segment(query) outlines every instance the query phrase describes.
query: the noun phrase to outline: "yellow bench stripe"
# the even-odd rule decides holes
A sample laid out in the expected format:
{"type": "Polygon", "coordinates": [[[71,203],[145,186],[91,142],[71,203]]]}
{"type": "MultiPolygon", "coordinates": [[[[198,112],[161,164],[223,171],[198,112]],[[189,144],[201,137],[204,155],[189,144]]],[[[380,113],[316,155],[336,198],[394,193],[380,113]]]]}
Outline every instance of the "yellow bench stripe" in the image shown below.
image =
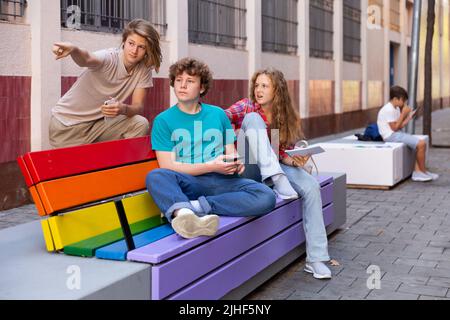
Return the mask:
{"type": "MultiPolygon", "coordinates": [[[[60,250],[69,245],[116,229],[121,227],[113,201],[91,207],[78,210],[59,216],[52,217],[48,219],[56,250],[60,250]]],[[[124,199],[123,202],[129,224],[144,220],[160,214],[160,211],[147,192],[139,195],[124,199]]]]}

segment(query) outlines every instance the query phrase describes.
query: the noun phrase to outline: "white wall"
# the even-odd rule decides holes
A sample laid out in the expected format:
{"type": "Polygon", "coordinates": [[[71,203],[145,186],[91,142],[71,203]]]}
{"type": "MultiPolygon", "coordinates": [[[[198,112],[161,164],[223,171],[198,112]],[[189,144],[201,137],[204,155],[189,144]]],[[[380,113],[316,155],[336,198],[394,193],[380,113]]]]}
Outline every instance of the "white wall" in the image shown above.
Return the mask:
{"type": "Polygon", "coordinates": [[[189,56],[199,59],[207,63],[213,73],[214,79],[248,80],[248,55],[247,51],[224,48],[205,45],[189,44],[189,56]]]}
{"type": "Polygon", "coordinates": [[[31,35],[30,26],[25,24],[16,24],[0,21],[0,44],[1,42],[0,51],[1,62],[0,65],[0,76],[31,76],[31,35]]]}
{"type": "Polygon", "coordinates": [[[289,55],[264,52],[262,55],[262,67],[265,68],[272,67],[277,69],[284,73],[285,78],[288,80],[299,80],[300,61],[298,56],[289,55]]]}
{"type": "Polygon", "coordinates": [[[368,60],[368,80],[375,80],[384,81],[385,68],[389,68],[388,60],[385,63],[384,54],[384,49],[385,43],[384,34],[383,30],[368,30],[367,34],[368,38],[368,48],[367,52],[368,60]]]}
{"type": "Polygon", "coordinates": [[[335,79],[335,64],[333,60],[329,60],[313,58],[309,58],[310,76],[310,80],[330,80],[334,81],[335,79]]]}
{"type": "Polygon", "coordinates": [[[358,63],[353,63],[344,61],[343,64],[343,79],[344,81],[349,80],[362,81],[362,65],[358,63]]]}

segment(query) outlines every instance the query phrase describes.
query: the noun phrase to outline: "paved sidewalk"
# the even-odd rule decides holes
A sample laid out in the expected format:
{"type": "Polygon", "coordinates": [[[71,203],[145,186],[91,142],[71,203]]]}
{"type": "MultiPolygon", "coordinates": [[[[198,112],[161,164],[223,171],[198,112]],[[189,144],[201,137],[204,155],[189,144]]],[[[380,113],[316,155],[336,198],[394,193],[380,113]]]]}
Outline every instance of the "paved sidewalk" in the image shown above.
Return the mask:
{"type": "MultiPolygon", "coordinates": [[[[331,267],[334,275],[333,279],[323,281],[317,280],[303,271],[305,257],[301,258],[247,297],[251,300],[260,299],[423,299],[450,299],[450,149],[442,149],[432,148],[430,152],[429,166],[432,171],[440,174],[440,180],[428,183],[417,183],[410,180],[404,182],[389,191],[363,190],[349,189],[347,201],[347,224],[329,239],[330,256],[341,264],[337,267],[331,267]],[[381,289],[368,289],[367,282],[372,274],[366,273],[369,266],[379,267],[381,279],[381,289]]],[[[39,219],[33,204],[6,211],[0,211],[0,229],[39,219]]],[[[450,145],[450,108],[433,113],[433,144],[450,145]]],[[[335,137],[316,138],[314,142],[331,139],[335,137]]],[[[417,123],[417,133],[421,132],[421,125],[417,123]]],[[[344,133],[337,137],[350,134],[344,133]]],[[[377,282],[369,281],[371,285],[377,282]]],[[[351,134],[360,130],[353,130],[351,134]]]]}
{"type": "MultiPolygon", "coordinates": [[[[304,256],[246,298],[251,299],[386,299],[450,299],[450,149],[440,149],[434,148],[430,150],[428,163],[430,170],[440,174],[440,180],[427,183],[419,183],[408,180],[389,191],[365,190],[348,189],[347,202],[347,224],[329,239],[329,250],[331,258],[339,262],[340,266],[331,268],[334,275],[333,279],[323,281],[317,280],[303,271],[305,261],[304,256]],[[379,267],[381,279],[379,289],[368,289],[367,281],[372,288],[375,283],[367,271],[369,266],[379,267]]],[[[433,144],[450,146],[450,108],[433,113],[433,144]]],[[[421,122],[416,124],[416,133],[422,133],[421,122]]]]}

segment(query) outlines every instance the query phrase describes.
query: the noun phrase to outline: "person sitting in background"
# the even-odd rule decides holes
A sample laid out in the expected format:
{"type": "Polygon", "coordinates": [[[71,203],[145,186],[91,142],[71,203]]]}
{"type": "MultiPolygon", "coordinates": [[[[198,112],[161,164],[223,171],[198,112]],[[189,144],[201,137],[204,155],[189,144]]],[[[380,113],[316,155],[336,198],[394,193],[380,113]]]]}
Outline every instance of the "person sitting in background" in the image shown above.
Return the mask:
{"type": "Polygon", "coordinates": [[[428,171],[426,167],[426,141],[416,136],[402,132],[401,130],[412,120],[416,113],[416,110],[413,111],[407,104],[408,94],[406,90],[399,86],[393,86],[390,90],[390,101],[380,109],[377,119],[377,123],[380,134],[385,142],[400,142],[404,143],[416,153],[415,169],[412,175],[412,180],[414,181],[425,182],[438,179],[439,175],[428,171]]]}

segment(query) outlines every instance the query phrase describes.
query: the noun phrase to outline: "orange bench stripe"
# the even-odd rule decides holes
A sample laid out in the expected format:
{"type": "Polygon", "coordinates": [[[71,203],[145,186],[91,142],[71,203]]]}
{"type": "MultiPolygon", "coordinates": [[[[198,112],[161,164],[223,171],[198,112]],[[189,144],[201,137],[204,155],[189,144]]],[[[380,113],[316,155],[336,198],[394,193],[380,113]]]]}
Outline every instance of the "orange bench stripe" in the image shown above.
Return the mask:
{"type": "Polygon", "coordinates": [[[31,195],[38,212],[39,215],[42,216],[46,216],[47,214],[43,206],[43,204],[38,192],[35,186],[31,186],[29,189],[31,195]]]}
{"type": "Polygon", "coordinates": [[[142,163],[75,176],[40,183],[36,186],[47,214],[53,213],[57,211],[116,196],[145,189],[145,180],[147,173],[158,167],[158,161],[151,161],[142,163]]]}

